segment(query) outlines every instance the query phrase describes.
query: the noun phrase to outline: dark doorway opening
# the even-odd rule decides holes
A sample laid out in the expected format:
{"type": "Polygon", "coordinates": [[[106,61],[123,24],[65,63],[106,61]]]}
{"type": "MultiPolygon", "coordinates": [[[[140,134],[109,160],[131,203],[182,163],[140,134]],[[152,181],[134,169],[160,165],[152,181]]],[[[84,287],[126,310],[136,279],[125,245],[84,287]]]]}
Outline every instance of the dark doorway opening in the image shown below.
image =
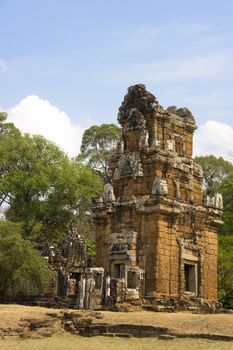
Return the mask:
{"type": "Polygon", "coordinates": [[[75,280],[75,294],[76,296],[79,292],[79,282],[81,279],[81,273],[71,273],[70,277],[75,280]]]}
{"type": "Polygon", "coordinates": [[[123,264],[118,263],[114,263],[112,266],[112,277],[115,278],[124,278],[125,276],[125,265],[123,264]]]}
{"type": "Polygon", "coordinates": [[[138,277],[137,276],[137,272],[133,271],[128,271],[127,274],[127,288],[132,289],[136,289],[137,287],[138,282],[137,284],[138,277]]]}
{"type": "Polygon", "coordinates": [[[195,293],[197,292],[197,272],[196,265],[194,264],[184,264],[185,283],[185,291],[195,293]]]}

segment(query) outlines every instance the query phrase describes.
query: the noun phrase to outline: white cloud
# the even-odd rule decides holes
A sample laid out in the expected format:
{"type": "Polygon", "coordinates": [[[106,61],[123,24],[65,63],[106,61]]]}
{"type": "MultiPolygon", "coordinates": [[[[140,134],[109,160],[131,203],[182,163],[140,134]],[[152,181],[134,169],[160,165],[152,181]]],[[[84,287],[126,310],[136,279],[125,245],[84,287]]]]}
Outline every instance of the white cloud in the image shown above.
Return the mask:
{"type": "MultiPolygon", "coordinates": [[[[77,125],[74,125],[71,120],[65,112],[61,111],[56,107],[50,104],[50,102],[37,96],[32,95],[25,98],[17,105],[8,111],[9,117],[9,121],[11,121],[23,132],[27,132],[31,134],[40,134],[59,145],[63,149],[67,152],[69,156],[75,156],[79,153],[82,136],[84,129],[77,125]]],[[[208,120],[206,123],[200,126],[194,135],[194,155],[206,155],[213,154],[216,156],[222,156],[226,158],[233,153],[233,127],[227,124],[211,120],[208,120]]]]}
{"type": "Polygon", "coordinates": [[[2,59],[0,59],[0,73],[5,73],[7,71],[7,67],[6,62],[2,59]]]}
{"type": "Polygon", "coordinates": [[[61,111],[55,106],[51,105],[50,102],[34,95],[30,95],[25,98],[17,105],[8,111],[9,119],[12,122],[23,132],[33,134],[39,134],[54,142],[62,148],[70,156],[76,156],[79,152],[83,130],[80,126],[74,125],[71,120],[65,112],[61,111]]]}
{"type": "Polygon", "coordinates": [[[219,122],[211,120],[208,120],[206,123],[199,127],[194,136],[194,155],[208,155],[212,154],[216,156],[222,156],[226,159],[233,151],[233,127],[224,123],[219,122]]]}

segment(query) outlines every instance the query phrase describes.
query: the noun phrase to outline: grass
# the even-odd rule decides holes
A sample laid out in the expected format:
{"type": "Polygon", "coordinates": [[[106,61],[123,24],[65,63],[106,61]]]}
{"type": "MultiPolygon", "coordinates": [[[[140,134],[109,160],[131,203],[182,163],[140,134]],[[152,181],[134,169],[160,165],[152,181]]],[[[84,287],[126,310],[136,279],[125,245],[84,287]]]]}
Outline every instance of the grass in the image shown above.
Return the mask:
{"type": "Polygon", "coordinates": [[[145,311],[141,311],[137,312],[120,313],[110,312],[102,312],[105,318],[98,322],[115,323],[140,324],[151,325],[169,328],[172,331],[178,333],[202,333],[209,334],[232,335],[233,325],[233,314],[193,314],[190,312],[164,313],[159,313],[145,311]]]}
{"type": "Polygon", "coordinates": [[[22,340],[17,338],[12,339],[12,338],[0,341],[0,350],[75,350],[95,350],[100,348],[102,350],[127,350],[131,349],[136,350],[207,350],[209,349],[214,350],[233,350],[233,342],[228,342],[191,339],[175,339],[171,341],[167,341],[154,339],[138,339],[134,338],[128,339],[99,337],[85,338],[78,336],[66,334],[57,334],[51,338],[35,339],[22,340]]]}
{"type": "MultiPolygon", "coordinates": [[[[159,313],[144,311],[140,311],[136,312],[127,312],[129,313],[121,312],[101,312],[105,318],[95,321],[95,322],[117,323],[140,324],[166,327],[177,333],[200,333],[228,335],[232,335],[233,323],[233,314],[193,314],[189,312],[165,313],[159,313]]],[[[46,313],[51,312],[59,313],[61,311],[57,309],[51,309],[39,307],[35,307],[16,305],[4,305],[0,304],[0,328],[17,327],[21,318],[47,318],[46,313]]]]}
{"type": "MultiPolygon", "coordinates": [[[[58,333],[50,338],[37,339],[33,338],[23,340],[17,337],[7,337],[3,340],[0,340],[0,350],[84,350],[95,350],[99,348],[102,350],[126,350],[130,349],[137,350],[203,350],[209,349],[214,350],[233,350],[233,342],[217,341],[187,338],[183,339],[175,339],[171,341],[160,340],[151,338],[140,339],[136,338],[127,339],[123,338],[114,338],[100,337],[84,338],[79,336],[66,333],[58,333]]],[[[211,334],[232,335],[233,323],[233,314],[193,314],[189,312],[167,313],[159,313],[142,311],[125,313],[102,312],[104,318],[99,320],[95,320],[95,322],[117,323],[140,324],[166,327],[177,333],[204,333],[211,334]]],[[[46,313],[59,313],[65,310],[53,309],[15,305],[0,305],[0,328],[17,328],[20,319],[33,318],[43,319],[50,318],[46,313]]],[[[62,332],[59,327],[58,332],[62,332]]]]}
{"type": "Polygon", "coordinates": [[[21,319],[31,318],[35,319],[46,318],[50,318],[49,316],[45,316],[47,312],[59,312],[59,310],[45,308],[39,307],[24,306],[12,304],[0,304],[0,328],[6,328],[10,327],[12,328],[17,327],[20,320],[21,319]]]}

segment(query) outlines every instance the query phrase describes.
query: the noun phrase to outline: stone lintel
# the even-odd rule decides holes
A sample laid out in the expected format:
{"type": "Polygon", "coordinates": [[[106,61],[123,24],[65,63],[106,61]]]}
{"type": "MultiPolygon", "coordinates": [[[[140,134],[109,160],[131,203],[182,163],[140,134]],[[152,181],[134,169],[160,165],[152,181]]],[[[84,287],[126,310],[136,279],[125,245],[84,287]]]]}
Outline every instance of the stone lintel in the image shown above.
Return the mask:
{"type": "Polygon", "coordinates": [[[176,207],[168,207],[167,205],[163,204],[156,204],[147,202],[144,205],[140,205],[138,212],[145,213],[151,213],[155,212],[163,214],[173,214],[177,215],[181,212],[180,208],[176,207]]]}
{"type": "Polygon", "coordinates": [[[92,216],[93,219],[99,219],[97,218],[107,217],[109,213],[110,214],[111,214],[115,212],[115,206],[113,205],[111,205],[107,207],[105,206],[104,208],[103,206],[97,210],[94,210],[97,208],[93,208],[92,211],[93,211],[92,216]]]}
{"type": "Polygon", "coordinates": [[[220,219],[214,219],[214,218],[207,224],[210,226],[217,227],[218,229],[218,227],[223,225],[225,223],[220,219]]]}
{"type": "Polygon", "coordinates": [[[129,260],[129,258],[128,254],[119,252],[118,254],[110,254],[109,256],[110,260],[115,260],[113,261],[120,260],[129,260]]]}
{"type": "Polygon", "coordinates": [[[198,260],[198,256],[196,256],[192,254],[184,253],[182,257],[184,259],[188,261],[193,261],[197,262],[198,260]]]}

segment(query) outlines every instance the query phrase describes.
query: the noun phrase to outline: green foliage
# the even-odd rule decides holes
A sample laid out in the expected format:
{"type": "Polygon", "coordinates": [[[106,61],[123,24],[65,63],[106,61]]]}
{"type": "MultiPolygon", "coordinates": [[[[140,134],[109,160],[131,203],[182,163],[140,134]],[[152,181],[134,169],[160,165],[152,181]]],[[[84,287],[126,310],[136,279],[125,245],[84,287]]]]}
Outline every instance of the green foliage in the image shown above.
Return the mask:
{"type": "Polygon", "coordinates": [[[100,194],[102,190],[102,183],[99,177],[93,173],[91,169],[70,159],[53,143],[48,141],[41,136],[15,135],[5,133],[4,137],[0,138],[0,155],[1,159],[0,170],[0,205],[4,203],[9,205],[6,215],[9,220],[23,223],[24,237],[30,237],[38,241],[42,241],[46,240],[52,242],[60,239],[64,232],[68,223],[76,217],[82,217],[90,207],[91,198],[100,194]]]}
{"type": "Polygon", "coordinates": [[[208,195],[209,194],[213,194],[215,192],[219,191],[219,185],[228,175],[233,174],[233,164],[225,160],[221,157],[218,158],[212,155],[208,155],[210,156],[200,156],[195,158],[196,162],[201,165],[204,173],[204,184],[207,190],[208,195]]]}
{"type": "Polygon", "coordinates": [[[225,160],[221,157],[217,158],[212,155],[208,156],[198,157],[194,159],[202,166],[204,173],[204,183],[206,187],[207,194],[211,195],[215,192],[220,192],[223,196],[223,219],[224,225],[219,230],[219,243],[218,266],[218,298],[225,308],[233,308],[233,164],[225,160]]]}
{"type": "Polygon", "coordinates": [[[195,160],[202,166],[204,173],[204,180],[207,190],[207,194],[213,194],[214,192],[218,192],[222,193],[223,197],[223,202],[224,206],[223,211],[223,218],[224,224],[220,231],[221,234],[229,235],[233,234],[233,164],[225,160],[221,157],[217,158],[212,155],[208,156],[196,157],[195,160]]]}
{"type": "Polygon", "coordinates": [[[95,241],[95,237],[94,232],[95,231],[93,222],[91,216],[92,215],[88,215],[89,213],[87,214],[82,216],[81,218],[79,217],[74,220],[74,225],[76,226],[77,230],[81,235],[83,239],[87,242],[89,240],[93,242],[95,241]]]}
{"type": "Polygon", "coordinates": [[[87,254],[91,257],[94,257],[96,254],[96,247],[92,240],[87,240],[86,243],[87,250],[87,254]]]}
{"type": "Polygon", "coordinates": [[[0,134],[1,138],[7,135],[7,136],[11,135],[12,136],[16,136],[20,135],[20,131],[15,127],[13,123],[10,123],[6,122],[7,118],[7,113],[3,112],[0,112],[0,134]]]}
{"type": "Polygon", "coordinates": [[[221,192],[223,196],[224,209],[223,212],[223,220],[224,224],[221,230],[221,233],[227,235],[233,235],[233,175],[230,175],[223,180],[219,187],[219,189],[221,192]]]}
{"type": "Polygon", "coordinates": [[[0,224],[0,299],[4,300],[6,296],[18,293],[36,294],[45,290],[50,281],[51,273],[48,268],[46,261],[42,258],[38,252],[33,246],[31,242],[23,239],[21,235],[22,231],[21,225],[5,221],[1,221],[0,224]]]}
{"type": "Polygon", "coordinates": [[[99,126],[94,125],[86,130],[83,135],[80,155],[77,158],[78,161],[83,161],[92,169],[98,174],[99,174],[105,183],[110,181],[108,161],[109,163],[109,154],[116,146],[121,134],[121,129],[117,126],[113,124],[103,124],[99,126]]]}
{"type": "Polygon", "coordinates": [[[233,308],[233,236],[219,236],[219,243],[218,266],[218,294],[219,300],[225,308],[233,308]]]}

